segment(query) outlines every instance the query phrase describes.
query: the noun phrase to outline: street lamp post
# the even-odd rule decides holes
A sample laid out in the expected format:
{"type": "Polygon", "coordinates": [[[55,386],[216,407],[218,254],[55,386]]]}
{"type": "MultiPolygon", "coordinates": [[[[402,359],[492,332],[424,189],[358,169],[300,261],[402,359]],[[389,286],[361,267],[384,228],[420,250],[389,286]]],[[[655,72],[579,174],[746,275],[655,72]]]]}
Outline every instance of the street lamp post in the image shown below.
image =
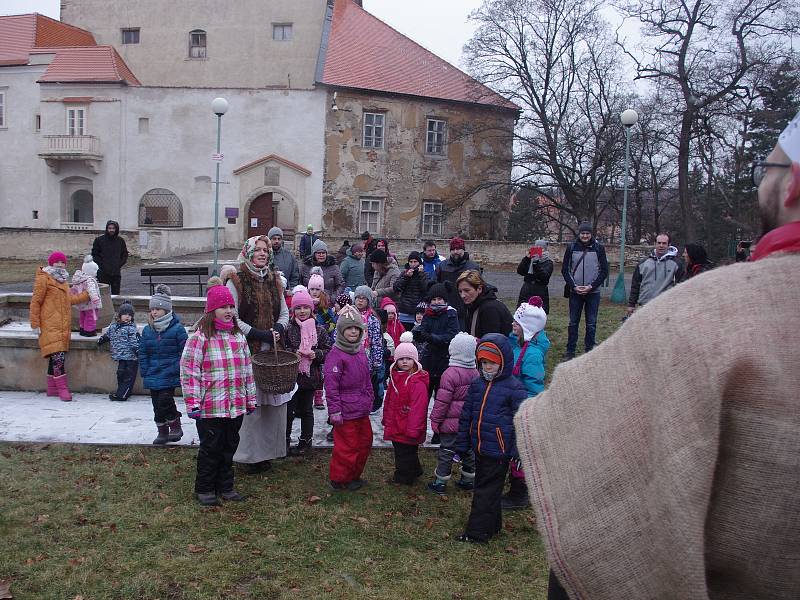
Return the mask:
{"type": "Polygon", "coordinates": [[[217,134],[216,153],[214,157],[216,164],[215,196],[214,209],[214,247],[213,270],[213,275],[218,275],[219,231],[219,195],[221,155],[220,151],[221,133],[221,120],[223,115],[227,112],[229,104],[225,98],[218,97],[213,100],[211,106],[212,110],[217,117],[217,134]]]}
{"type": "Polygon", "coordinates": [[[638,121],[638,113],[630,108],[621,113],[620,118],[622,123],[625,128],[626,139],[625,150],[625,178],[622,217],[620,235],[620,261],[619,274],[614,286],[611,296],[611,301],[617,303],[625,303],[627,299],[625,279],[624,275],[627,210],[629,171],[630,145],[631,129],[638,121]]]}

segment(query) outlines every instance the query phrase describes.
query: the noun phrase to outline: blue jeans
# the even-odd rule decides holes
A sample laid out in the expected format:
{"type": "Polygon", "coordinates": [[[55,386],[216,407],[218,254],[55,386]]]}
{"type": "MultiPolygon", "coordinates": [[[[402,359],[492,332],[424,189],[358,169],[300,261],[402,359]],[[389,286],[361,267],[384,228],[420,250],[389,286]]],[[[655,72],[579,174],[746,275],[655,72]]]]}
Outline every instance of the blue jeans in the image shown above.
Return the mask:
{"type": "Polygon", "coordinates": [[[596,326],[601,296],[599,292],[582,295],[573,292],[570,296],[569,301],[569,315],[568,338],[566,354],[572,356],[575,354],[578,337],[578,326],[580,322],[582,312],[585,312],[586,320],[586,327],[584,343],[585,347],[585,352],[589,352],[595,345],[596,326]]]}

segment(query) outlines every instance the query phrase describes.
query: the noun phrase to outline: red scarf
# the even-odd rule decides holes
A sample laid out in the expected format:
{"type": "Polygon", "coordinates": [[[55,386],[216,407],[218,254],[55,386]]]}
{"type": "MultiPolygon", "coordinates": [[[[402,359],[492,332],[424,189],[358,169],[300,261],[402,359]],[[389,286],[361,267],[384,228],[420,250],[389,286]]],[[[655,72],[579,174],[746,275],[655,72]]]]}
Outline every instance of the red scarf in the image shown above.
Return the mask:
{"type": "Polygon", "coordinates": [[[752,261],[759,260],[771,255],[781,253],[800,253],[800,221],[795,221],[776,228],[765,235],[757,242],[756,249],[751,256],[752,261]]]}

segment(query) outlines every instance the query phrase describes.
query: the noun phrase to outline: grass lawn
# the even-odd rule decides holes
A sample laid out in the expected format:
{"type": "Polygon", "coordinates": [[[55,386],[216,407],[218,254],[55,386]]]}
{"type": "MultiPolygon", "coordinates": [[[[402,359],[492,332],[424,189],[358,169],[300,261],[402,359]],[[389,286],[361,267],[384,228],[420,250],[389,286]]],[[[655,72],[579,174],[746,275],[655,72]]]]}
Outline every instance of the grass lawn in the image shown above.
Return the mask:
{"type": "MultiPolygon", "coordinates": [[[[333,492],[326,487],[329,450],[316,450],[307,458],[275,461],[273,471],[253,477],[237,476],[237,488],[249,497],[245,503],[230,503],[219,509],[199,509],[192,497],[196,450],[189,448],[110,447],[0,443],[0,536],[5,546],[0,555],[0,593],[9,584],[14,598],[55,599],[180,599],[261,598],[420,599],[545,598],[548,570],[531,510],[504,515],[504,532],[485,546],[467,545],[453,540],[462,530],[469,510],[470,495],[450,485],[450,496],[438,497],[425,490],[426,477],[411,489],[383,483],[393,470],[390,450],[374,450],[364,474],[371,484],[357,493],[333,492]]],[[[547,361],[550,373],[563,353],[567,331],[566,300],[554,297],[548,330],[553,346],[547,361]]],[[[625,309],[602,303],[597,337],[602,340],[615,330],[625,309]]],[[[427,474],[435,467],[435,449],[420,452],[427,474]]]]}

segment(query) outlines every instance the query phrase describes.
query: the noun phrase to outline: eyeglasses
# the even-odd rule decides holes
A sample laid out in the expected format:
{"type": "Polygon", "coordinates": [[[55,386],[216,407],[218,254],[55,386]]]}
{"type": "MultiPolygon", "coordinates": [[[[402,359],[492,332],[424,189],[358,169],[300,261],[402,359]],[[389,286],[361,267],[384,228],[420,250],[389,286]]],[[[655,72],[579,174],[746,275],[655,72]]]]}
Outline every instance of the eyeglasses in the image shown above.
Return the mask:
{"type": "Polygon", "coordinates": [[[790,168],[792,163],[775,163],[760,161],[754,161],[751,166],[751,178],[754,187],[759,187],[766,173],[769,168],[790,168]]]}

